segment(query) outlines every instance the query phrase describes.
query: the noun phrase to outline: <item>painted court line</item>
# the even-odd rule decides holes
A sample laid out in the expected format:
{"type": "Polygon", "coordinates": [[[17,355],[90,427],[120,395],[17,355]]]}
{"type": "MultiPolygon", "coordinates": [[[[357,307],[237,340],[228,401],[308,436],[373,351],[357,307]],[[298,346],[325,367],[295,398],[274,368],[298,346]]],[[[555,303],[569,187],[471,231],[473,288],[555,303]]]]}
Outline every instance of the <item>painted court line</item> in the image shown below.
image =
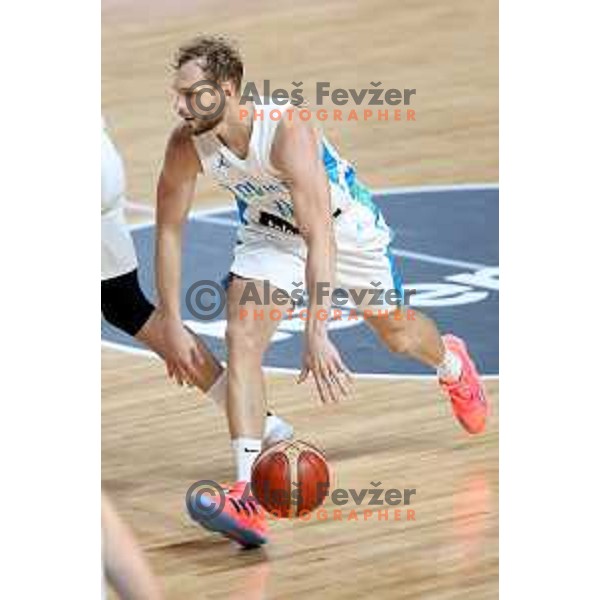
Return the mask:
{"type": "MultiPolygon", "coordinates": [[[[391,253],[397,256],[429,263],[473,270],[477,270],[490,268],[490,265],[449,258],[423,253],[416,252],[400,248],[390,248],[391,253]]],[[[209,214],[205,215],[200,210],[190,215],[190,220],[203,222],[228,227],[238,227],[238,221],[225,217],[214,216],[209,214]]],[[[130,229],[135,230],[151,226],[151,224],[133,224],[130,229]]],[[[230,212],[230,209],[220,209],[224,212],[230,212]]]]}
{"type": "MultiPolygon", "coordinates": [[[[396,374],[374,373],[354,373],[353,377],[357,379],[370,379],[375,380],[382,379],[405,380],[437,380],[436,374],[396,374]]],[[[154,353],[146,349],[139,348],[113,342],[102,340],[101,347],[108,350],[112,350],[155,360],[161,361],[160,357],[154,353]]],[[[299,375],[301,369],[297,369],[278,367],[262,367],[265,372],[271,374],[278,374],[299,375]]],[[[494,380],[499,378],[499,374],[481,375],[482,380],[494,380]]],[[[225,363],[221,363],[223,367],[227,367],[225,363]]]]}
{"type": "Polygon", "coordinates": [[[446,184],[423,186],[414,186],[392,187],[381,188],[373,191],[373,195],[379,195],[383,196],[392,195],[400,195],[418,193],[431,193],[447,191],[454,192],[462,191],[491,190],[499,190],[499,183],[466,183],[464,184],[446,184]]]}
{"type": "MultiPolygon", "coordinates": [[[[420,193],[431,193],[445,191],[499,190],[499,183],[470,183],[466,184],[457,184],[404,187],[392,187],[373,190],[373,194],[381,196],[420,193]]],[[[400,248],[392,248],[391,253],[397,256],[440,265],[475,270],[489,268],[489,265],[416,252],[400,248]]],[[[238,227],[237,219],[219,215],[230,213],[235,214],[235,208],[227,207],[213,207],[192,211],[189,216],[190,220],[201,221],[217,225],[231,227],[238,227]]],[[[126,201],[126,207],[138,212],[154,215],[153,208],[143,203],[131,201],[126,201]]],[[[152,225],[152,223],[138,223],[130,225],[130,229],[138,230],[152,225]]]]}
{"type": "Polygon", "coordinates": [[[450,266],[472,270],[477,270],[489,268],[491,266],[482,264],[453,259],[446,258],[428,254],[409,251],[409,250],[391,248],[390,251],[394,255],[439,265],[450,266]]]}
{"type": "Polygon", "coordinates": [[[198,212],[199,213],[192,213],[190,216],[190,220],[196,221],[200,221],[218,225],[221,225],[229,227],[238,227],[238,221],[234,219],[209,215],[204,215],[198,212]]]}
{"type": "Polygon", "coordinates": [[[155,213],[153,207],[144,203],[135,201],[126,200],[124,204],[125,208],[133,212],[138,212],[140,213],[154,215],[155,213]]]}
{"type": "MultiPolygon", "coordinates": [[[[489,268],[490,265],[449,258],[423,253],[415,252],[400,248],[391,248],[391,253],[397,256],[434,264],[474,270],[489,268]]],[[[214,216],[211,214],[205,214],[201,211],[196,211],[190,215],[190,220],[203,222],[228,227],[238,227],[238,221],[225,217],[214,216]]],[[[130,225],[130,230],[137,230],[152,226],[152,223],[139,223],[130,225]]],[[[231,212],[230,208],[223,208],[214,211],[215,213],[222,212],[231,212]]]]}
{"type": "MultiPolygon", "coordinates": [[[[489,268],[489,265],[442,257],[424,253],[415,252],[400,248],[390,248],[392,254],[402,257],[440,265],[449,266],[474,270],[489,268]]],[[[194,216],[194,220],[205,222],[217,225],[237,227],[238,223],[236,220],[209,215],[205,216],[199,213],[194,216]]]]}
{"type": "MultiPolygon", "coordinates": [[[[422,186],[412,186],[390,187],[381,188],[372,190],[373,195],[379,196],[396,195],[404,195],[418,193],[432,193],[446,191],[465,191],[488,190],[499,190],[499,183],[493,183],[483,182],[481,183],[445,184],[422,186]]],[[[142,202],[126,200],[125,207],[135,212],[138,212],[154,215],[154,208],[142,202]]],[[[212,207],[209,211],[219,212],[227,207],[212,207]]]]}

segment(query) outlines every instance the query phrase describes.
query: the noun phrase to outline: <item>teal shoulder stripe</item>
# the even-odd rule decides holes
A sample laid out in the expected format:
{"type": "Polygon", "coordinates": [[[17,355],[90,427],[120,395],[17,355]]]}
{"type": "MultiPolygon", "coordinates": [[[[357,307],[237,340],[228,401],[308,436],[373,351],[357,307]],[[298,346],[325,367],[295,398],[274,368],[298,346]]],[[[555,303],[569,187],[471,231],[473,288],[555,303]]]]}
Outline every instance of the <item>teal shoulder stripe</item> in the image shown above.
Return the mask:
{"type": "Polygon", "coordinates": [[[248,203],[244,200],[237,196],[236,196],[235,200],[237,205],[239,222],[246,225],[248,222],[245,213],[248,207],[248,203]]]}
{"type": "Polygon", "coordinates": [[[345,171],[344,176],[346,184],[350,192],[352,198],[359,203],[365,206],[375,215],[377,225],[383,218],[379,206],[374,202],[372,192],[368,187],[358,180],[355,169],[352,165],[348,164],[345,171]]]}
{"type": "Polygon", "coordinates": [[[354,166],[340,158],[336,151],[324,137],[322,143],[322,157],[329,181],[345,187],[353,200],[367,207],[375,216],[377,226],[385,226],[382,214],[379,208],[375,203],[371,192],[368,187],[358,180],[354,166]],[[343,180],[340,182],[340,167],[343,167],[343,180]]]}
{"type": "Polygon", "coordinates": [[[339,173],[338,169],[339,163],[338,159],[335,155],[331,150],[327,141],[323,138],[322,145],[322,158],[328,177],[331,182],[338,183],[339,179],[339,173]]]}
{"type": "Polygon", "coordinates": [[[397,267],[396,262],[388,246],[387,252],[387,256],[389,263],[394,286],[397,293],[400,298],[400,305],[404,304],[404,294],[403,281],[399,270],[397,267]]]}

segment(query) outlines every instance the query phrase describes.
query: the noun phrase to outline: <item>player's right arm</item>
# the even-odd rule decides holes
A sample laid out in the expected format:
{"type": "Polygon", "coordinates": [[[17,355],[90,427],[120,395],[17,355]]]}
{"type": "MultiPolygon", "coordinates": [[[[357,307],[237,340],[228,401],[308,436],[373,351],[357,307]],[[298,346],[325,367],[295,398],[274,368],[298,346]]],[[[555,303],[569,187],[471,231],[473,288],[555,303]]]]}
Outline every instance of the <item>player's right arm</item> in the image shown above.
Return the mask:
{"type": "Polygon", "coordinates": [[[198,348],[186,331],[182,321],[180,307],[182,248],[182,232],[193,198],[196,180],[202,169],[190,135],[184,128],[178,127],[172,134],[168,143],[157,189],[156,254],[156,284],[158,295],[158,315],[161,320],[165,337],[166,359],[169,372],[180,382],[185,381],[198,384],[201,374],[202,359],[198,348]]]}

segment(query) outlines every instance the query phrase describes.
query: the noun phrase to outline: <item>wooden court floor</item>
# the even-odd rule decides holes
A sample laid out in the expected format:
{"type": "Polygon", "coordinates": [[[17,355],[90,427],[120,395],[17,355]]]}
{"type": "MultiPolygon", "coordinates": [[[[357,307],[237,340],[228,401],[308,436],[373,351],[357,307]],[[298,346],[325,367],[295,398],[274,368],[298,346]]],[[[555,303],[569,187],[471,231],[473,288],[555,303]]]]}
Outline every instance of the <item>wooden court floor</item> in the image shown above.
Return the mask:
{"type": "Polygon", "coordinates": [[[320,407],[312,388],[296,385],[289,375],[270,375],[267,388],[275,410],[294,424],[297,437],[317,444],[327,455],[332,473],[332,487],[372,489],[372,480],[387,489],[416,488],[410,507],[415,510],[415,521],[407,521],[403,509],[397,522],[390,508],[387,521],[363,516],[371,507],[350,502],[342,508],[342,521],[334,521],[332,499],[326,500],[327,521],[279,521],[271,525],[272,539],[265,551],[246,552],[194,525],[185,515],[185,494],[189,486],[201,479],[231,481],[234,475],[224,417],[196,391],[179,388],[167,382],[159,360],[103,351],[103,401],[102,414],[103,484],[128,522],[132,524],[155,569],[165,583],[168,598],[302,598],[306,594],[318,598],[356,598],[483,599],[497,597],[498,555],[498,381],[489,379],[486,384],[495,406],[488,432],[478,437],[468,437],[454,421],[435,381],[358,379],[353,398],[335,407],[320,407]],[[358,520],[348,520],[354,508],[358,520]]]}
{"type": "MultiPolygon", "coordinates": [[[[337,407],[320,407],[309,388],[296,385],[290,375],[268,375],[268,391],[274,409],[294,423],[298,436],[319,445],[329,457],[335,487],[368,488],[374,480],[386,488],[414,488],[415,522],[364,520],[365,507],[345,506],[344,515],[356,508],[358,521],[274,522],[270,545],[262,552],[244,552],[190,524],[185,515],[185,492],[192,483],[203,478],[231,481],[233,473],[225,419],[196,392],[170,385],[158,360],[106,350],[102,354],[102,484],[136,533],[171,598],[326,598],[497,599],[498,593],[498,380],[486,381],[495,408],[487,433],[470,438],[455,424],[434,380],[358,379],[352,399],[337,407]]],[[[496,0],[471,0],[416,2],[409,0],[307,0],[301,3],[283,0],[243,3],[236,0],[102,0],[102,110],[126,162],[130,199],[151,206],[165,139],[173,123],[168,94],[170,58],[179,43],[200,32],[227,33],[239,42],[245,54],[248,77],[288,88],[292,80],[303,80],[307,90],[323,79],[339,87],[360,88],[380,79],[386,87],[417,87],[417,123],[324,123],[325,131],[347,157],[356,161],[361,176],[373,187],[498,181],[498,8],[496,0]]],[[[209,184],[200,183],[195,205],[222,203],[229,200],[209,184]]]]}
{"type": "MultiPolygon", "coordinates": [[[[364,88],[380,80],[383,88],[416,88],[413,104],[418,118],[415,122],[355,121],[321,123],[328,137],[339,146],[343,156],[355,162],[362,178],[372,187],[498,181],[498,0],[432,0],[425,2],[410,0],[318,0],[264,0],[252,3],[230,0],[103,0],[102,25],[102,108],[113,135],[126,160],[130,197],[138,201],[151,203],[167,136],[174,123],[168,92],[172,74],[169,66],[178,45],[199,33],[226,33],[242,47],[248,81],[272,80],[272,85],[291,90],[291,81],[302,81],[307,100],[314,104],[316,81],[329,81],[333,87],[364,88]]],[[[211,185],[200,182],[197,200],[198,205],[232,200],[211,185]]]]}

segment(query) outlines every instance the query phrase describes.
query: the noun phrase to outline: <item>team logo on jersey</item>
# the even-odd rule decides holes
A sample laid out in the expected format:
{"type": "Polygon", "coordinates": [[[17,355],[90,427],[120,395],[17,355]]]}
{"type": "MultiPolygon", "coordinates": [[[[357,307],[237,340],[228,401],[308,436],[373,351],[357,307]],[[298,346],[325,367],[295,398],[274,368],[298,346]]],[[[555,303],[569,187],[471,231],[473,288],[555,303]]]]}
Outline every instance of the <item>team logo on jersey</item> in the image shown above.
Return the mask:
{"type": "Polygon", "coordinates": [[[220,152],[219,154],[218,152],[216,160],[215,158],[214,168],[216,171],[220,171],[227,172],[227,171],[231,166],[231,165],[220,152]]]}

